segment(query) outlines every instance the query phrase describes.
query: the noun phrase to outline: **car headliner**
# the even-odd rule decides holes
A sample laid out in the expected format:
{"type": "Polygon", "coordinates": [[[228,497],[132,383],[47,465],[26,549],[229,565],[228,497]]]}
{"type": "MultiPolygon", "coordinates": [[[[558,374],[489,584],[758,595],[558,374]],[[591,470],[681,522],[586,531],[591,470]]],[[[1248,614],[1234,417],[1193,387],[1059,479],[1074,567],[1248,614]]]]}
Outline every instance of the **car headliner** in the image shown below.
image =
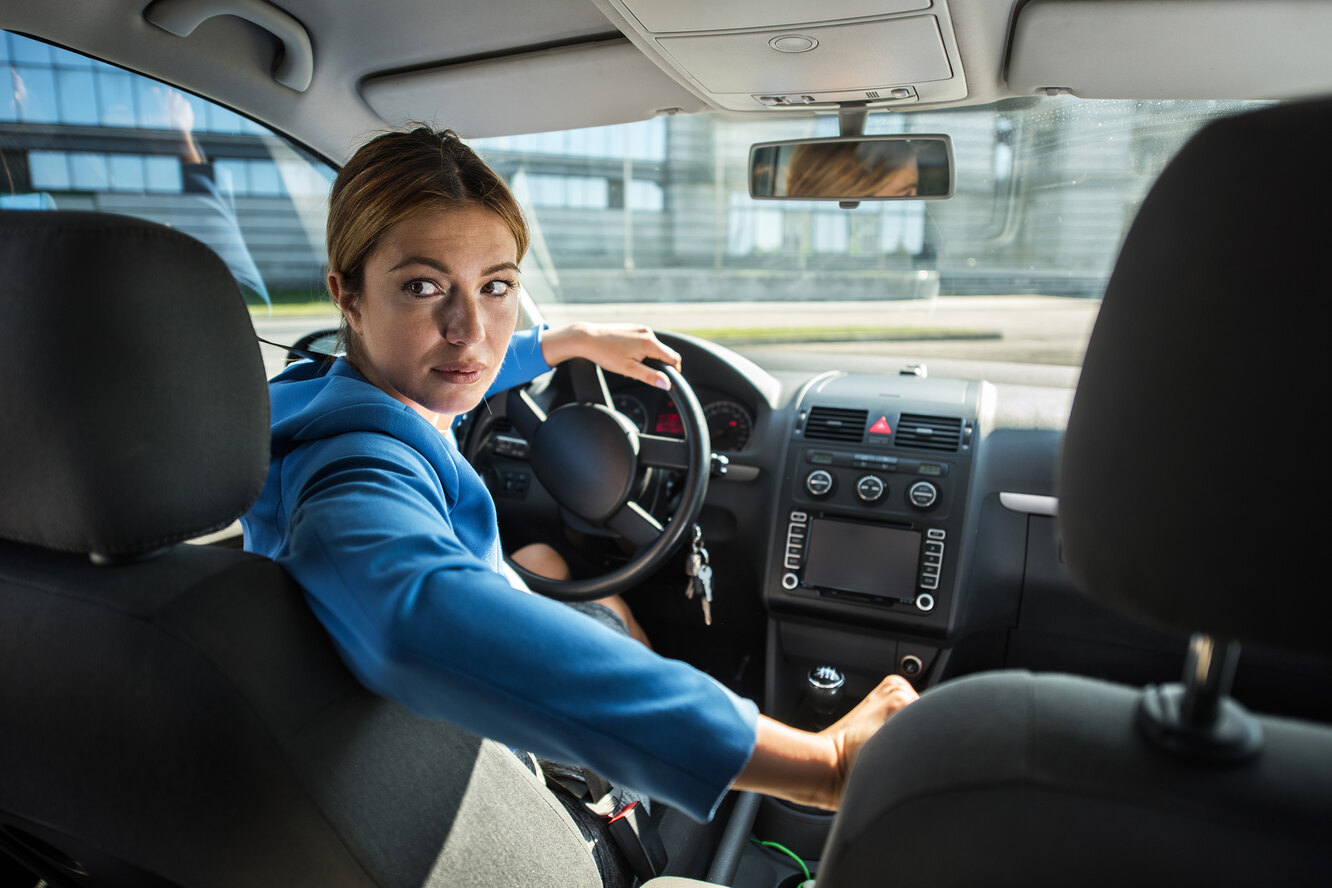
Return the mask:
{"type": "MultiPolygon", "coordinates": [[[[626,122],[660,113],[714,110],[722,106],[622,13],[626,0],[395,0],[391,3],[338,3],[327,0],[282,0],[280,6],[309,32],[314,73],[308,89],[299,92],[276,82],[270,74],[283,49],[273,34],[228,13],[268,5],[259,0],[43,0],[0,0],[0,25],[155,76],[236,109],[296,138],[337,164],[370,132],[413,119],[454,128],[467,138],[626,122]],[[144,19],[163,2],[212,14],[187,37],[175,36],[144,19]],[[376,86],[405,79],[415,86],[404,103],[377,99],[376,86]],[[566,65],[555,83],[544,77],[553,64],[566,65]]],[[[1062,89],[1084,97],[1149,98],[1288,98],[1326,90],[1332,83],[1332,56],[1318,49],[1332,31],[1332,5],[1312,0],[1094,0],[889,0],[867,6],[857,0],[840,0],[819,6],[820,13],[865,25],[866,9],[937,14],[945,25],[952,74],[964,89],[951,105],[984,104],[1012,96],[1062,89]]],[[[755,91],[800,83],[799,53],[766,66],[755,91]]],[[[869,87],[875,52],[835,60],[855,87],[869,87]]],[[[630,0],[634,8],[706,16],[714,4],[630,0]]],[[[725,5],[727,21],[760,15],[774,4],[749,0],[725,5]]],[[[750,115],[792,114],[755,103],[750,115]]],[[[939,107],[923,100],[910,108],[939,107]]]]}

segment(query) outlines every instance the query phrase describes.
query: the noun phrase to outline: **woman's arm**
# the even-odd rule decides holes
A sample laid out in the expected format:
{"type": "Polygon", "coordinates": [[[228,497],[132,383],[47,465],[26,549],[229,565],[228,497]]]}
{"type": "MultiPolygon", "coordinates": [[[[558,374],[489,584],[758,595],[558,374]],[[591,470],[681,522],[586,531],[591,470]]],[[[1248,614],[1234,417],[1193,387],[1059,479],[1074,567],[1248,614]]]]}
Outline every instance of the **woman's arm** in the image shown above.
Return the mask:
{"type": "Polygon", "coordinates": [[[649,327],[632,324],[607,324],[578,322],[560,328],[545,331],[541,339],[541,350],[547,362],[552,366],[574,357],[586,358],[608,370],[663,389],[670,389],[670,384],[666,376],[642,363],[645,358],[656,359],[678,370],[681,365],[680,355],[658,339],[649,327]]]}

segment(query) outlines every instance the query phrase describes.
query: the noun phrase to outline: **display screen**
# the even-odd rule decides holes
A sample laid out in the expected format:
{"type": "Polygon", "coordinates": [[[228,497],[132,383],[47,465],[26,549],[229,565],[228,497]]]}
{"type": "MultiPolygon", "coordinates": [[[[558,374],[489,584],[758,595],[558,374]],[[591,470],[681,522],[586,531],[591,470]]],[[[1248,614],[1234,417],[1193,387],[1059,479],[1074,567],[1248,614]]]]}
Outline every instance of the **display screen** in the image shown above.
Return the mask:
{"type": "Polygon", "coordinates": [[[803,581],[806,585],[877,596],[910,599],[915,595],[921,538],[921,532],[873,524],[827,519],[815,519],[810,522],[803,581]]]}
{"type": "Polygon", "coordinates": [[[684,433],[682,421],[677,410],[673,404],[667,402],[658,412],[654,428],[656,434],[682,437],[684,433]]]}

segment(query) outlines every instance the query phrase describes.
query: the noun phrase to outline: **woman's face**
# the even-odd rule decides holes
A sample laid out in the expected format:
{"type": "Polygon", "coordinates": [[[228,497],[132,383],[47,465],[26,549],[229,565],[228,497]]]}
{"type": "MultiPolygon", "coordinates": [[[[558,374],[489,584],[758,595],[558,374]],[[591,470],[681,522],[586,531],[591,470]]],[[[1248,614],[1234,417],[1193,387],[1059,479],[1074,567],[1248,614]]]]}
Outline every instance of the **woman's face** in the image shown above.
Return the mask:
{"type": "Polygon", "coordinates": [[[354,301],[338,272],[329,273],[329,287],[361,345],[356,366],[369,381],[443,429],[452,418],[477,406],[497,374],[519,313],[517,248],[514,236],[498,214],[479,205],[468,205],[462,208],[424,211],[389,228],[366,260],[362,291],[354,301]]]}
{"type": "Polygon", "coordinates": [[[919,176],[919,168],[917,159],[913,156],[899,166],[883,181],[873,195],[879,197],[898,196],[915,196],[917,192],[919,176]]]}

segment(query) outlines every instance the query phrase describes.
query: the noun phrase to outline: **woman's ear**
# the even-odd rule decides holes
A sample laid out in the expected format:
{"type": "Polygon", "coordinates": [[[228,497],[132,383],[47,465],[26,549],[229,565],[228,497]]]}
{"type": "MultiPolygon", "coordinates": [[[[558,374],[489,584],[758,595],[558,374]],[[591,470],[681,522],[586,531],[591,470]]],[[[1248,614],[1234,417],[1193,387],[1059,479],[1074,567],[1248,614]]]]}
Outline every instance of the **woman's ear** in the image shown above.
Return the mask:
{"type": "Polygon", "coordinates": [[[327,286],[333,300],[340,310],[344,318],[351,327],[359,332],[359,314],[353,293],[346,287],[344,278],[339,272],[329,271],[327,278],[327,286]]]}

